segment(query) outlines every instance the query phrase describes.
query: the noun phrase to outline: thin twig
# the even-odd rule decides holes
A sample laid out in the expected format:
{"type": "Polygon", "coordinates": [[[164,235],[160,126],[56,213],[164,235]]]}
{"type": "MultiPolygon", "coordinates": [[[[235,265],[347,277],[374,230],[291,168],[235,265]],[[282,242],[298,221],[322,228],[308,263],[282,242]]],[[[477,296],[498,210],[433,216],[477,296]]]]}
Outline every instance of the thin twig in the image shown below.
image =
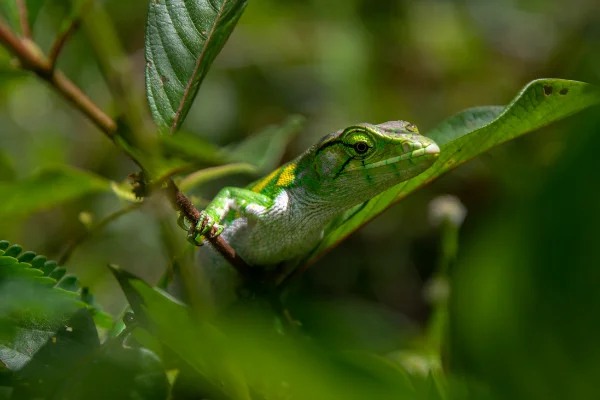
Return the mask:
{"type": "Polygon", "coordinates": [[[31,29],[29,24],[28,15],[28,11],[26,3],[26,0],[17,0],[17,4],[19,16],[21,32],[23,37],[30,39],[31,37],[31,29]]]}
{"type": "Polygon", "coordinates": [[[72,19],[67,29],[60,33],[51,48],[48,57],[51,71],[55,69],[58,58],[61,52],[69,38],[78,30],[81,25],[82,20],[83,16],[91,7],[93,3],[93,0],[89,0],[81,6],[79,10],[79,15],[78,15],[72,19]]]}
{"type": "Polygon", "coordinates": [[[96,223],[72,241],[58,260],[57,263],[62,266],[68,261],[75,249],[93,235],[106,227],[110,223],[114,221],[118,218],[126,214],[136,210],[141,207],[142,203],[134,203],[115,212],[109,215],[96,223]]]}
{"type": "MultiPolygon", "coordinates": [[[[167,188],[166,192],[169,200],[175,208],[179,210],[194,227],[200,222],[200,213],[191,202],[179,189],[171,179],[167,183],[167,188]]],[[[207,240],[240,274],[246,280],[252,280],[250,267],[246,263],[224,239],[220,236],[208,237],[207,240]]],[[[215,227],[211,233],[215,233],[215,227]]]]}
{"type": "Polygon", "coordinates": [[[61,33],[57,38],[49,51],[48,57],[51,71],[55,69],[57,64],[58,58],[68,39],[78,30],[81,24],[81,20],[78,16],[78,18],[73,19],[71,23],[68,28],[61,33]]]}

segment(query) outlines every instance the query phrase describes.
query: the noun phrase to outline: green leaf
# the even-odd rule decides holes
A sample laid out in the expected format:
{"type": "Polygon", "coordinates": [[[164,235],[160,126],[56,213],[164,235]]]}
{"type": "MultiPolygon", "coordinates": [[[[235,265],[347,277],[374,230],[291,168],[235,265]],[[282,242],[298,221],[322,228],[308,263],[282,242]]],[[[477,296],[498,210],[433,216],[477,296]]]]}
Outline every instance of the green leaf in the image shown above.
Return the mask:
{"type": "Polygon", "coordinates": [[[119,282],[140,325],[156,336],[157,339],[191,367],[194,371],[206,381],[207,389],[216,395],[222,391],[234,399],[250,399],[247,386],[241,373],[234,363],[227,362],[231,358],[224,341],[223,335],[214,327],[206,322],[194,319],[190,309],[179,303],[162,291],[152,288],[135,276],[115,266],[111,266],[111,270],[119,282]]]}
{"type": "Polygon", "coordinates": [[[169,385],[161,362],[153,353],[145,349],[135,349],[125,348],[114,342],[108,342],[101,346],[96,328],[88,310],[83,309],[79,311],[68,321],[54,331],[44,326],[37,327],[49,337],[27,364],[16,373],[15,398],[44,398],[51,393],[53,398],[78,399],[88,398],[93,399],[121,398],[126,399],[165,399],[168,395],[169,385]]]}
{"type": "Polygon", "coordinates": [[[184,191],[205,183],[228,175],[243,173],[258,176],[267,173],[278,166],[288,144],[300,131],[304,125],[305,118],[298,115],[292,115],[285,120],[282,125],[272,125],[241,142],[223,148],[219,148],[199,137],[199,136],[180,131],[177,135],[161,136],[161,144],[167,155],[186,160],[191,164],[185,164],[183,169],[175,164],[171,171],[167,168],[165,173],[161,170],[160,175],[165,177],[174,174],[179,174],[195,164],[202,164],[217,165],[216,167],[201,169],[189,175],[181,182],[180,189],[184,191]]]}
{"type": "Polygon", "coordinates": [[[101,311],[100,307],[93,303],[93,297],[85,287],[79,295],[78,280],[72,275],[64,275],[66,270],[52,261],[47,261],[45,256],[38,256],[32,251],[22,252],[22,246],[12,245],[6,241],[0,241],[0,325],[10,328],[11,336],[0,338],[0,362],[12,370],[19,370],[25,366],[40,348],[44,345],[75,311],[82,309],[88,309],[95,320],[101,321],[102,327],[109,328],[112,324],[112,318],[101,311]]]}
{"type": "Polygon", "coordinates": [[[237,163],[231,164],[209,168],[202,169],[191,174],[182,179],[179,185],[180,190],[186,191],[223,177],[235,174],[245,174],[256,175],[258,170],[255,166],[245,163],[237,163]]]}
{"type": "Polygon", "coordinates": [[[227,154],[220,148],[208,141],[195,134],[187,132],[180,132],[176,135],[162,136],[160,142],[162,148],[168,156],[174,156],[185,160],[212,165],[218,165],[228,163],[227,154]]]}
{"type": "Polygon", "coordinates": [[[297,115],[292,115],[285,120],[282,125],[272,125],[267,127],[257,134],[247,139],[240,143],[225,149],[230,153],[229,158],[233,161],[250,163],[257,166],[259,172],[265,174],[270,172],[278,166],[289,142],[294,139],[303,128],[305,124],[306,120],[303,116],[297,115]]]}
{"type": "Polygon", "coordinates": [[[242,14],[248,1],[242,0],[152,0],[149,7],[146,29],[146,92],[154,120],[162,131],[172,133],[181,126],[197,93],[198,89],[210,66],[224,45],[242,14]]]}
{"type": "Polygon", "coordinates": [[[452,117],[424,135],[437,141],[441,149],[441,154],[433,166],[415,178],[400,184],[379,195],[350,212],[330,229],[318,247],[312,254],[309,262],[314,261],[326,251],[336,245],[342,240],[391,206],[419,188],[433,181],[443,174],[489,150],[493,147],[580,111],[591,106],[600,104],[600,91],[594,86],[581,82],[556,79],[541,79],[530,82],[501,113],[498,107],[489,107],[469,109],[452,117]]]}
{"type": "Polygon", "coordinates": [[[87,194],[104,191],[110,191],[110,182],[94,174],[64,166],[43,169],[29,177],[22,180],[11,182],[0,182],[0,198],[2,202],[0,206],[0,219],[24,217],[33,213],[49,209],[87,194]]]}

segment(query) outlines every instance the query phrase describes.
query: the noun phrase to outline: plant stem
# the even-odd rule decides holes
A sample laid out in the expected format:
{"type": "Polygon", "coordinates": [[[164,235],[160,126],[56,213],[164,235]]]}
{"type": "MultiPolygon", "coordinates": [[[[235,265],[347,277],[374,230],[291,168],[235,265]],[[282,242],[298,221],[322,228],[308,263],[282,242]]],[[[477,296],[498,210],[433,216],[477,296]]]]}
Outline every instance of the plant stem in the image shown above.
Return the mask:
{"type": "Polygon", "coordinates": [[[67,29],[62,32],[57,38],[49,51],[48,57],[51,70],[54,70],[59,57],[61,52],[69,38],[78,30],[81,24],[81,20],[79,17],[72,20],[67,29]]]}

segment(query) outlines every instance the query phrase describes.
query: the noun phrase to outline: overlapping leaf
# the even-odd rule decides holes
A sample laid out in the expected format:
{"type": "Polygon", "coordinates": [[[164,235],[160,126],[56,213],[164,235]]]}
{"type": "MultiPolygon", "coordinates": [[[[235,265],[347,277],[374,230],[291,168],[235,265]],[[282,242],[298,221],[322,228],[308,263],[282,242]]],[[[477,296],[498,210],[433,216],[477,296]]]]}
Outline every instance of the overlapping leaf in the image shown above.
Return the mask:
{"type": "Polygon", "coordinates": [[[170,298],[162,292],[150,287],[138,278],[119,268],[112,266],[111,270],[119,282],[142,327],[148,329],[161,343],[172,351],[193,369],[198,376],[205,380],[205,389],[215,396],[222,390],[227,394],[228,398],[241,399],[250,399],[247,387],[242,374],[238,371],[235,365],[226,361],[231,355],[224,345],[222,334],[207,322],[199,321],[194,319],[188,308],[170,298]]]}
{"type": "Polygon", "coordinates": [[[146,92],[154,120],[163,132],[174,132],[181,126],[192,104],[200,85],[210,66],[224,45],[242,14],[247,2],[246,0],[150,0],[146,31],[146,92]]]}
{"type": "Polygon", "coordinates": [[[65,268],[57,266],[56,262],[47,260],[45,256],[39,256],[30,251],[23,252],[21,246],[13,245],[6,241],[0,241],[0,313],[0,325],[10,328],[0,339],[0,361],[12,370],[18,370],[28,363],[39,349],[54,336],[57,331],[77,309],[88,309],[96,322],[102,327],[109,328],[112,323],[111,317],[103,312],[93,301],[93,296],[85,289],[80,290],[78,281],[75,276],[67,274],[65,268]]]}
{"type": "Polygon", "coordinates": [[[400,184],[377,196],[349,213],[330,229],[318,247],[310,257],[311,262],[389,207],[419,188],[429,183],[445,173],[489,150],[493,147],[594,105],[600,104],[600,89],[586,83],[557,79],[540,79],[529,83],[515,98],[509,105],[502,109],[498,107],[483,107],[466,110],[450,118],[431,131],[423,133],[437,141],[441,149],[441,154],[433,166],[415,178],[400,184]]]}

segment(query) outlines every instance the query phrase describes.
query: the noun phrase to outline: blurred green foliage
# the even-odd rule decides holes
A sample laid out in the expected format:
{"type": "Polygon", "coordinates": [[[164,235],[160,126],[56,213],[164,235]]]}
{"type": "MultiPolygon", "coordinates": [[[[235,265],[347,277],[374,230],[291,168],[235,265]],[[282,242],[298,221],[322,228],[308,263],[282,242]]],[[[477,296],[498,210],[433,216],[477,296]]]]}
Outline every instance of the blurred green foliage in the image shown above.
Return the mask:
{"type": "MultiPolygon", "coordinates": [[[[86,308],[71,316],[52,316],[63,328],[50,327],[34,343],[45,344],[13,393],[5,389],[14,379],[0,362],[0,398],[39,395],[30,384],[52,371],[51,391],[61,398],[165,398],[169,389],[173,398],[410,398],[587,399],[599,397],[596,379],[600,372],[598,264],[594,246],[598,238],[600,193],[595,183],[600,120],[591,110],[495,149],[403,200],[322,258],[299,280],[285,298],[292,322],[265,313],[261,304],[251,304],[224,320],[207,319],[117,268],[116,272],[137,318],[123,332],[98,330],[86,308]],[[458,196],[469,212],[461,229],[429,223],[429,200],[446,192],[458,196]],[[53,353],[51,333],[73,353],[53,353]],[[455,235],[455,250],[448,246],[448,235],[455,235]],[[450,266],[440,280],[440,265],[450,266]]],[[[261,146],[265,125],[280,125],[289,114],[304,114],[308,123],[283,156],[290,159],[325,134],[355,122],[406,119],[428,132],[447,116],[479,104],[506,104],[526,82],[545,75],[600,84],[600,5],[596,0],[546,1],[351,0],[288,1],[251,1],[230,39],[211,68],[183,126],[195,141],[233,148],[245,138],[261,130],[255,145],[246,145],[246,154],[261,146]]],[[[136,169],[133,164],[50,88],[31,75],[15,69],[9,53],[0,48],[0,236],[53,258],[60,258],[76,238],[90,235],[64,264],[117,321],[128,302],[106,265],[116,263],[153,285],[161,278],[186,234],[174,227],[173,215],[160,201],[149,201],[90,234],[88,228],[132,201],[114,186],[136,169]],[[43,207],[12,190],[14,182],[25,191],[83,174],[94,176],[44,199],[43,207]]],[[[123,100],[115,97],[114,74],[122,74],[130,88],[128,105],[144,102],[144,31],[148,2],[108,0],[101,2],[121,44],[129,67],[106,61],[90,21],[70,39],[57,65],[111,116],[124,112],[123,100]]],[[[0,293],[0,341],[13,336],[14,320],[24,304],[47,319],[52,310],[68,308],[36,283],[20,280],[0,293]]],[[[68,1],[29,1],[34,39],[46,53],[73,13],[68,1]]],[[[254,178],[249,172],[196,187],[192,193],[200,205],[225,184],[242,185],[254,178]]],[[[16,16],[11,0],[0,3],[2,14],[16,16]]],[[[270,169],[273,159],[249,168],[270,169]]],[[[275,144],[272,152],[283,152],[283,146],[275,144]]],[[[222,163],[212,157],[206,164],[222,163]]]]}

